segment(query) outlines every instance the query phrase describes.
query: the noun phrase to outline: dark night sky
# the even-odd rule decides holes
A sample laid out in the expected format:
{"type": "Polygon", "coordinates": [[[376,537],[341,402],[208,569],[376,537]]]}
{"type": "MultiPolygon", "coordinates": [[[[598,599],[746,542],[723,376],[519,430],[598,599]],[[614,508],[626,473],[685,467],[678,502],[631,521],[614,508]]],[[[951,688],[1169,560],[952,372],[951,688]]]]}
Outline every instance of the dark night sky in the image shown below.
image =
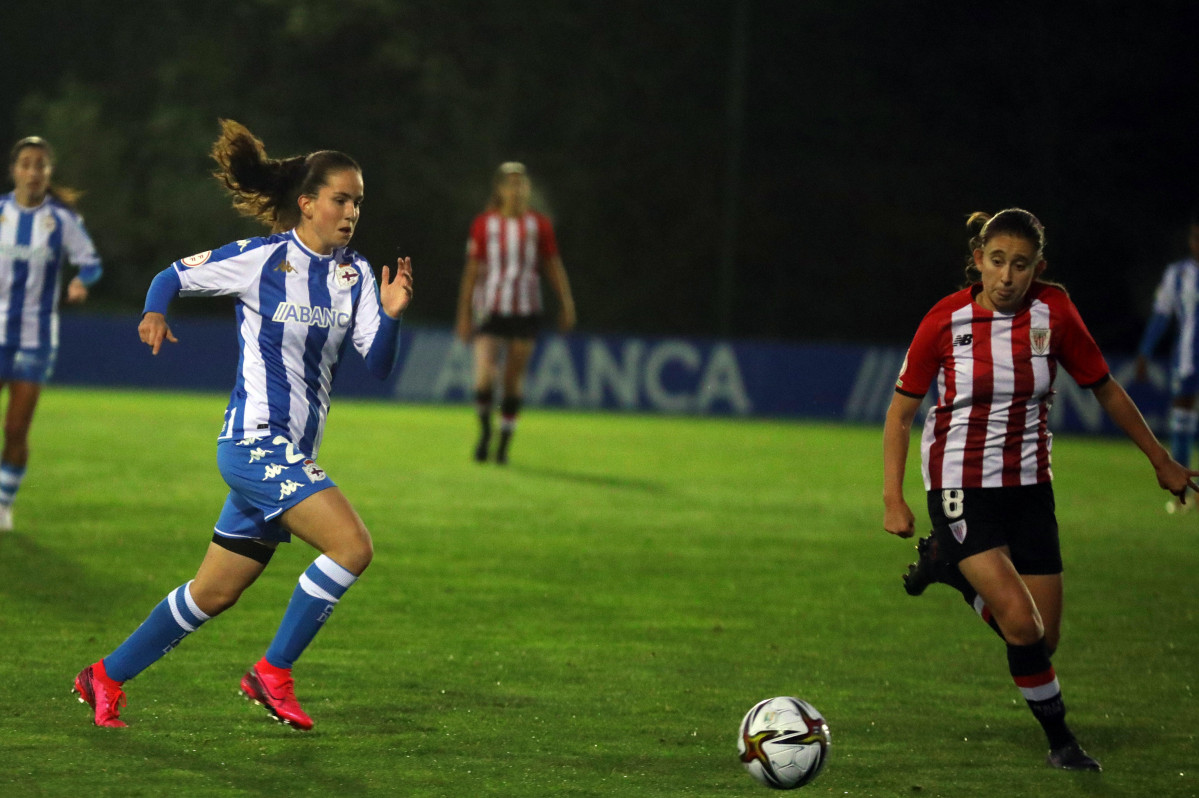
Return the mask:
{"type": "MultiPolygon", "coordinates": [[[[1199,63],[1195,43],[1199,11],[1185,2],[980,4],[745,0],[693,3],[482,2],[457,6],[412,0],[383,13],[368,3],[267,2],[174,4],[153,0],[143,8],[13,0],[0,44],[26,78],[0,87],[0,130],[24,136],[30,97],[100,96],[104,129],[130,153],[143,92],[125,84],[143,81],[151,131],[175,118],[235,116],[293,147],[343,146],[366,166],[373,214],[404,219],[404,244],[424,267],[419,321],[449,324],[466,226],[486,191],[481,182],[502,157],[527,158],[555,218],[585,330],[906,343],[927,307],[961,283],[968,213],[1017,205],[1033,210],[1048,227],[1050,276],[1065,283],[1102,346],[1114,353],[1133,349],[1161,267],[1182,252],[1187,213],[1199,198],[1199,63]],[[289,21],[238,62],[232,51],[195,54],[242,28],[286,14],[289,21]],[[324,129],[294,108],[308,96],[334,97],[344,111],[324,129]],[[484,95],[505,92],[510,114],[485,103],[484,95]],[[735,46],[738,8],[746,13],[744,48],[735,46]],[[738,53],[744,58],[744,82],[729,81],[738,53]],[[722,258],[724,235],[735,229],[731,262],[722,258]],[[744,98],[740,116],[729,112],[738,85],[744,98]],[[730,184],[730,152],[741,153],[730,184]],[[323,29],[321,13],[343,15],[323,29]],[[298,98],[274,109],[272,96],[298,98]],[[306,94],[285,91],[304,80],[306,94]]],[[[117,235],[121,217],[84,205],[98,241],[107,241],[115,269],[131,262],[152,275],[166,255],[193,246],[170,219],[157,223],[152,236],[117,235]]],[[[365,225],[360,247],[379,265],[384,233],[365,225]]],[[[77,171],[93,198],[113,193],[77,171]]],[[[215,224],[228,217],[227,207],[210,212],[215,224]]],[[[123,291],[145,285],[140,271],[123,291]]]]}

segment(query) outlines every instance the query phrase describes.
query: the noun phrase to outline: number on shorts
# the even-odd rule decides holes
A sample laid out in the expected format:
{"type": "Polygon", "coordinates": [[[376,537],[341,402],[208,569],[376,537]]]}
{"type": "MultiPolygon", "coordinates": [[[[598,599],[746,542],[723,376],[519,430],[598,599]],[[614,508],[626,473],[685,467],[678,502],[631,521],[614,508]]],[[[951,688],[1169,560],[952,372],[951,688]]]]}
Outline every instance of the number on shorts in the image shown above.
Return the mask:
{"type": "Polygon", "coordinates": [[[964,490],[960,489],[946,489],[942,491],[942,506],[944,515],[949,519],[956,519],[961,517],[964,512],[964,490]]]}

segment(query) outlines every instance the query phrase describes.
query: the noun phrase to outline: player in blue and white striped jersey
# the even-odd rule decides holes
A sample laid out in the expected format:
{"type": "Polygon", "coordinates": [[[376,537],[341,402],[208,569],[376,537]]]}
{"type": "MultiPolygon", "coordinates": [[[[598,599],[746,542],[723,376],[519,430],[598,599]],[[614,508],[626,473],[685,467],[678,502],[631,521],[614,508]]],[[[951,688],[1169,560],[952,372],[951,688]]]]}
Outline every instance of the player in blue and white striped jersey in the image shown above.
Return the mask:
{"type": "Polygon", "coordinates": [[[42,387],[52,375],[59,341],[58,311],[64,269],[68,262],[80,270],[67,285],[68,302],[86,301],[89,287],[99,279],[103,270],[94,246],[73,203],[79,193],[51,183],[54,161],[53,150],[46,140],[35,136],[21,139],[10,149],[9,168],[14,190],[0,198],[0,387],[7,385],[9,394],[4,426],[4,442],[0,457],[0,530],[12,529],[12,505],[24,476],[29,455],[28,436],[42,387]]]}
{"type": "MultiPolygon", "coordinates": [[[[1199,393],[1199,212],[1190,220],[1188,240],[1190,256],[1169,264],[1165,270],[1156,291],[1152,314],[1139,344],[1136,366],[1137,379],[1146,379],[1148,359],[1173,321],[1175,327],[1175,338],[1170,358],[1170,383],[1171,405],[1168,418],[1171,453],[1174,460],[1187,466],[1191,463],[1193,444],[1199,425],[1199,412],[1196,408],[1196,398],[1199,393]]],[[[1189,510],[1194,503],[1170,499],[1167,503],[1167,511],[1189,510]]]]}
{"type": "Polygon", "coordinates": [[[412,297],[411,261],[401,257],[393,274],[385,265],[378,288],[368,262],[347,247],[357,225],[363,193],[362,169],[346,154],[326,150],[287,160],[268,159],[260,141],[238,123],[225,120],[212,153],[219,166],[216,174],[233,195],[235,208],[272,226],[272,236],[242,240],[177,261],[153,279],[138,334],[157,356],[164,342],[177,342],[165,319],[168,304],[176,296],[234,296],[240,354],[236,379],[218,439],[218,465],[230,491],[215,526],[212,542],[194,580],[173,590],[123,644],[76,677],[75,690],[93,707],[96,726],[125,726],[118,716],[124,695],[120,685],[156,661],[202,623],[233,605],[265,568],[278,544],[294,535],[322,552],[302,576],[266,655],[243,676],[241,690],[282,722],[307,730],[314,724],[295,698],[291,669],[340,599],[370,563],[373,553],[369,531],[335,483],[316,462],[337,364],[351,342],[376,377],[387,378],[396,360],[400,316],[412,297]]]}

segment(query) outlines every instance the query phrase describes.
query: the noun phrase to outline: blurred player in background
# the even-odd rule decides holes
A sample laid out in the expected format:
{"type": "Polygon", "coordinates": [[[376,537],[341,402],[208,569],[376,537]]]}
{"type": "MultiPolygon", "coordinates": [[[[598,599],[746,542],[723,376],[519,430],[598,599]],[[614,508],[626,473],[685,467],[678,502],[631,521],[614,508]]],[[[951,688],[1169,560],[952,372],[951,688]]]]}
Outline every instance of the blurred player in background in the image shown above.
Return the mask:
{"type": "Polygon", "coordinates": [[[485,211],[474,220],[470,231],[457,308],[456,333],[465,342],[473,337],[476,401],[481,433],[473,456],[481,463],[488,459],[492,434],[492,413],[499,358],[504,351],[500,434],[494,457],[497,463],[505,464],[522,403],[525,374],[543,318],[541,276],[547,279],[558,300],[558,329],[564,333],[575,325],[575,308],[567,276],[561,260],[550,219],[529,207],[531,185],[523,163],[507,162],[500,165],[494,177],[492,195],[485,211]]]}
{"type": "Polygon", "coordinates": [[[369,263],[347,246],[358,224],[364,183],[360,168],[347,154],[326,150],[283,160],[268,158],[261,142],[239,123],[225,120],[213,150],[218,180],[232,193],[236,209],[269,225],[273,235],[239,241],[177,261],[153,279],[138,334],[156,356],[165,341],[176,342],[164,316],[175,296],[234,296],[241,357],[217,448],[218,468],[230,489],[206,554],[194,579],[171,591],[127,640],[104,658],[77,674],[74,689],[93,709],[96,726],[122,727],[123,684],[157,661],[205,621],[231,607],[264,570],[279,543],[294,535],[322,552],[300,578],[276,634],[262,659],[248,670],[240,685],[245,696],[265,706],[273,717],[302,730],[314,725],[296,699],[291,667],[374,556],[369,532],[342,492],[316,461],[328,410],[333,373],[345,345],[352,342],[374,376],[385,379],[396,362],[400,317],[412,297],[411,262],[399,258],[394,275],[385,265],[378,290],[369,263]]]}
{"type": "MultiPolygon", "coordinates": [[[[1172,321],[1176,322],[1175,340],[1170,360],[1170,386],[1171,404],[1168,417],[1168,426],[1171,452],[1175,461],[1189,466],[1192,461],[1193,442],[1199,427],[1199,412],[1196,408],[1196,396],[1199,392],[1199,271],[1199,211],[1190,220],[1188,240],[1190,256],[1170,264],[1166,268],[1156,291],[1152,314],[1139,345],[1136,363],[1136,379],[1143,381],[1148,377],[1148,360],[1172,321]]],[[[1172,497],[1166,501],[1166,510],[1171,513],[1190,508],[1194,505],[1172,497]]]]}
{"type": "Polygon", "coordinates": [[[884,529],[906,539],[914,534],[914,516],[903,495],[903,483],[912,422],[927,390],[937,384],[937,403],[926,419],[921,445],[923,479],[934,532],[917,546],[921,557],[904,578],[906,591],[916,596],[935,580],[953,585],[1005,641],[1010,674],[1049,740],[1048,764],[1061,769],[1100,770],[1099,763],[1083,751],[1065,721],[1066,709],[1050,657],[1059,643],[1063,602],[1062,567],[1050,464],[1051,437],[1046,424],[1057,365],[1094,394],[1108,415],[1148,457],[1161,487],[1181,495],[1198,474],[1175,462],[1154,436],[1129,396],[1110,374],[1106,362],[1063,287],[1039,279],[1045,268],[1043,226],[1030,212],[1009,208],[992,217],[978,212],[969,218],[972,256],[967,270],[972,284],[938,302],[920,323],[901,370],[884,429],[884,529]]]}
{"type": "Polygon", "coordinates": [[[12,503],[25,475],[29,454],[28,436],[42,386],[51,377],[56,361],[59,325],[58,310],[64,266],[68,261],[80,271],[67,284],[66,301],[79,304],[88,298],[88,288],[102,276],[100,260],[74,204],[80,193],[51,183],[55,156],[47,140],[34,136],[18,140],[10,150],[9,168],[14,190],[0,198],[0,386],[8,388],[8,405],[4,422],[4,441],[0,459],[0,530],[13,529],[12,503]]]}

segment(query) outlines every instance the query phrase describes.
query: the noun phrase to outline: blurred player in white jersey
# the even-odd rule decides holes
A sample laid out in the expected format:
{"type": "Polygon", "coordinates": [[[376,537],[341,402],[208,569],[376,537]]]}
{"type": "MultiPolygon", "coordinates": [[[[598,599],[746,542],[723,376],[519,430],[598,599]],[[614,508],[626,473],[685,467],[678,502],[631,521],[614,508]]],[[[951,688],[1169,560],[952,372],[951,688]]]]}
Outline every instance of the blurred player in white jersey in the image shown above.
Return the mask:
{"type": "Polygon", "coordinates": [[[171,591],[134,633],[110,654],[77,674],[74,689],[93,709],[96,726],[122,727],[123,684],[162,657],[198,626],[231,606],[264,570],[278,544],[295,535],[322,553],[301,576],[272,643],[241,680],[242,694],[265,707],[273,717],[298,729],[311,729],[314,723],[296,700],[291,668],[348,589],[364,571],[374,555],[370,533],[339,488],[317,463],[334,371],[346,345],[352,343],[375,376],[383,380],[394,367],[399,337],[399,318],[412,297],[411,260],[399,258],[394,273],[385,265],[378,289],[369,263],[347,246],[358,224],[364,188],[361,169],[348,155],[328,149],[289,159],[268,159],[262,143],[240,124],[223,119],[221,134],[213,148],[217,178],[231,192],[236,209],[269,225],[272,235],[238,241],[179,260],[153,279],[138,334],[157,356],[164,342],[177,342],[165,319],[168,304],[176,296],[234,296],[240,355],[235,383],[218,440],[217,465],[230,490],[195,579],[171,591]]]}
{"type": "Polygon", "coordinates": [[[73,204],[79,193],[51,183],[55,156],[47,140],[34,136],[21,139],[10,149],[9,170],[15,189],[0,198],[0,387],[8,387],[8,405],[5,417],[3,449],[0,453],[0,531],[13,528],[12,505],[25,473],[29,455],[28,436],[42,386],[51,377],[56,360],[59,334],[58,311],[64,268],[68,262],[80,271],[67,284],[66,301],[79,304],[87,299],[89,287],[101,278],[102,268],[94,246],[73,204]]]}
{"type": "Polygon", "coordinates": [[[1180,495],[1199,474],[1175,462],[1151,432],[1134,403],[1111,375],[1102,355],[1063,287],[1040,279],[1046,267],[1044,229],[1035,216],[1021,209],[1006,209],[992,217],[982,213],[971,215],[970,285],[940,300],[921,321],[901,370],[884,429],[884,530],[904,538],[914,534],[914,516],[903,495],[903,482],[913,420],[926,392],[936,384],[937,402],[926,418],[921,444],[922,473],[933,533],[918,544],[919,558],[903,579],[908,593],[918,595],[935,580],[954,586],[1006,643],[1009,673],[1049,740],[1048,765],[1071,770],[1101,770],[1098,762],[1084,752],[1065,721],[1066,710],[1051,659],[1060,639],[1063,602],[1062,565],[1050,462],[1051,435],[1046,424],[1058,365],[1083,387],[1091,389],[1103,409],[1149,459],[1160,487],[1180,495]]]}
{"type": "MultiPolygon", "coordinates": [[[[1199,213],[1191,217],[1188,239],[1190,256],[1167,265],[1157,288],[1152,313],[1139,345],[1136,366],[1137,380],[1147,379],[1148,359],[1171,324],[1175,322],[1175,337],[1170,359],[1170,386],[1171,404],[1168,416],[1168,428],[1172,457],[1180,463],[1188,465],[1192,462],[1193,443],[1199,427],[1199,412],[1196,408],[1196,397],[1199,393],[1199,213]]],[[[1182,502],[1174,498],[1166,501],[1166,510],[1171,513],[1193,508],[1194,502],[1182,502]]]]}
{"type": "Polygon", "coordinates": [[[463,341],[474,340],[475,387],[480,436],[473,455],[479,463],[489,459],[495,386],[501,352],[504,356],[500,435],[495,454],[496,463],[505,464],[522,402],[525,375],[543,317],[541,279],[544,275],[557,297],[559,331],[566,332],[575,325],[575,307],[550,220],[529,207],[531,186],[524,164],[507,161],[498,168],[493,181],[493,192],[486,210],[473,221],[467,246],[467,259],[462,277],[457,308],[456,333],[463,341]]]}

